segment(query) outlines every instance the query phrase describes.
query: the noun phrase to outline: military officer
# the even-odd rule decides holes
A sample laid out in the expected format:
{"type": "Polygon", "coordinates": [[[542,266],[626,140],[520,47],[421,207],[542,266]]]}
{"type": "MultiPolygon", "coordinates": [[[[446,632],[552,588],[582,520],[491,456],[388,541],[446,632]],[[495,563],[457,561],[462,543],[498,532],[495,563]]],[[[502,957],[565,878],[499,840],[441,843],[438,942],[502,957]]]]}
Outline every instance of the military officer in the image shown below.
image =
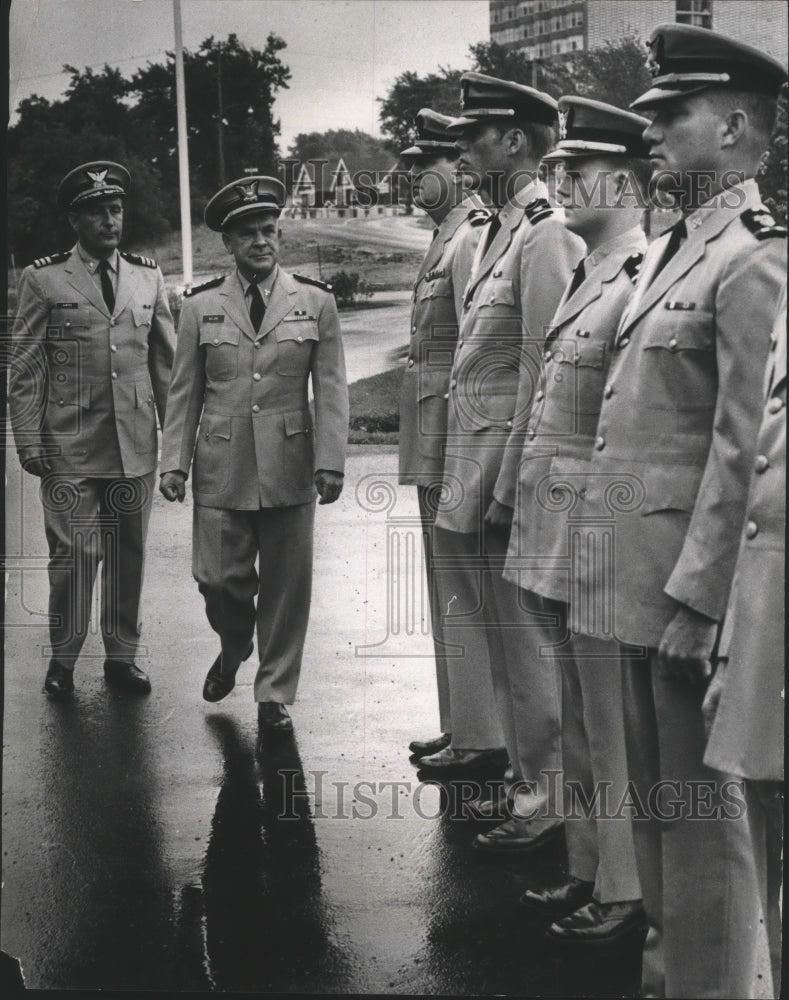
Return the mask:
{"type": "MultiPolygon", "coordinates": [[[[647,242],[640,224],[650,171],[641,134],[649,122],[641,116],[583,97],[565,96],[558,103],[560,141],[542,163],[557,164],[557,197],[565,212],[565,226],[584,240],[587,250],[553,318],[545,346],[543,375],[529,422],[520,465],[516,503],[504,577],[523,589],[523,604],[565,625],[564,641],[553,651],[561,670],[562,757],[564,774],[564,813],[570,880],[556,889],[526,892],[521,901],[530,911],[557,921],[547,933],[561,944],[595,947],[613,944],[645,923],[629,816],[610,817],[627,787],[619,648],[615,642],[594,638],[578,630],[567,609],[573,593],[572,552],[582,545],[595,543],[599,524],[586,533],[574,510],[579,502],[572,492],[583,488],[585,462],[591,453],[618,321],[632,291],[647,242]],[[608,800],[589,807],[603,788],[608,800]]],[[[551,655],[550,638],[539,624],[523,631],[524,656],[536,662],[551,655]]]]}
{"type": "Polygon", "coordinates": [[[576,581],[577,607],[590,607],[585,628],[594,634],[610,633],[624,645],[624,710],[629,778],[647,817],[634,824],[637,867],[649,925],[643,961],[643,990],[654,996],[746,996],[751,986],[754,957],[747,928],[759,919],[746,819],[724,799],[725,777],[703,764],[705,740],[701,704],[719,624],[724,617],[744,511],[760,413],[760,389],[775,306],[785,277],[786,237],[761,203],[754,176],[773,127],[776,96],[787,75],[780,63],[737,41],[705,29],[671,23],[654,29],[649,44],[654,84],[632,107],[649,110],[654,118],[645,132],[657,190],[677,203],[683,219],[648,248],[634,294],[620,322],[598,424],[583,513],[613,527],[612,564],[596,564],[582,551],[576,581]],[[671,783],[670,801],[655,792],[671,783]]]}
{"type": "Polygon", "coordinates": [[[489,214],[477,194],[464,195],[462,180],[453,170],[457,155],[454,139],[446,128],[456,120],[426,108],[417,115],[418,141],[400,154],[410,173],[415,204],[427,212],[437,229],[419,270],[413,292],[409,345],[400,397],[399,483],[416,485],[423,537],[435,654],[441,736],[433,740],[412,742],[409,749],[420,758],[420,767],[439,773],[474,768],[488,760],[503,757],[503,739],[496,709],[486,648],[473,657],[457,656],[447,659],[440,620],[452,595],[439,594],[439,581],[432,564],[432,535],[436,504],[441,489],[450,371],[457,340],[457,318],[481,229],[489,214]]]}
{"type": "Polygon", "coordinates": [[[57,202],[78,237],[73,249],[37,260],[22,273],[9,388],[10,413],[20,460],[25,471],[41,479],[41,494],[49,553],[49,602],[51,655],[43,689],[54,698],[64,698],[74,691],[73,672],[88,630],[94,582],[102,562],[101,628],[105,650],[104,674],[108,683],[134,693],[148,693],[150,678],[135,662],[140,637],[139,612],[145,546],[157,456],[157,416],[162,422],[174,349],[173,325],[162,275],[154,260],[118,250],[130,177],[124,166],[110,161],[92,161],[70,171],[59,184],[57,202]]]}
{"type": "Polygon", "coordinates": [[[193,289],[184,301],[163,439],[161,491],[168,500],[183,500],[186,478],[194,461],[193,491],[194,499],[193,574],[205,599],[208,621],[220,637],[221,651],[206,675],[202,697],[214,703],[231,692],[239,665],[251,655],[253,633],[257,624],[259,664],[253,687],[262,733],[289,732],[293,726],[286,706],[295,700],[310,607],[315,489],[322,504],[336,502],[342,488],[348,417],[348,399],[343,351],[336,305],[328,285],[280,269],[278,219],[285,200],[285,187],[275,178],[254,175],[230,183],[210,200],[204,213],[207,226],[220,233],[237,266],[231,273],[193,289]],[[315,421],[307,403],[310,382],[314,393],[315,421]]]}
{"type": "MultiPolygon", "coordinates": [[[[764,387],[764,403],[739,551],[717,659],[717,667],[703,704],[711,730],[704,760],[707,765],[719,771],[745,779],[747,813],[772,964],[773,995],[781,996],[781,907],[784,753],[784,707],[786,436],[787,342],[786,315],[786,290],[785,286],[773,328],[764,387]]],[[[756,924],[741,930],[750,937],[754,954],[758,949],[756,924]]]]}
{"type": "MultiPolygon", "coordinates": [[[[459,336],[449,387],[448,431],[442,497],[436,521],[436,552],[453,570],[441,573],[448,591],[456,597],[445,620],[445,639],[473,650],[475,643],[488,650],[499,714],[514,778],[513,785],[523,789],[517,814],[475,840],[475,846],[486,851],[531,852],[562,832],[556,778],[560,769],[558,671],[555,666],[523,661],[521,635],[525,617],[518,605],[518,588],[501,578],[515,496],[515,480],[524,427],[539,366],[544,333],[583,250],[582,240],[567,231],[547,199],[547,188],[536,179],[540,161],[552,145],[557,102],[535,89],[471,72],[461,77],[463,117],[454,125],[459,153],[457,168],[486,194],[496,209],[480,242],[464,294],[459,336]]],[[[495,815],[498,804],[477,802],[471,806],[472,815],[495,815]]]]}

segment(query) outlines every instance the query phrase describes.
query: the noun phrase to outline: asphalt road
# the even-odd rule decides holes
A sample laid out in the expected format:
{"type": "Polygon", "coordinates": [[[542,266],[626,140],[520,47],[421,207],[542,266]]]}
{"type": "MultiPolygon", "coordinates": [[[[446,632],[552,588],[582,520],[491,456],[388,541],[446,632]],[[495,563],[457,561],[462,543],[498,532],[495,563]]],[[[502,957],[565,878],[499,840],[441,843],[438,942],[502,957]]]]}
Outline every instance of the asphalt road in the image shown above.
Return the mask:
{"type": "Polygon", "coordinates": [[[143,614],[146,665],[154,682],[151,696],[134,700],[110,691],[103,682],[100,636],[91,634],[76,673],[77,694],[68,703],[54,703],[40,692],[46,663],[44,539],[34,481],[9,466],[7,631],[4,749],[2,949],[20,961],[28,989],[225,991],[268,993],[514,994],[532,996],[611,996],[633,993],[639,981],[638,943],[614,957],[570,960],[545,948],[541,930],[517,913],[517,898],[526,885],[558,883],[563,877],[564,853],[554,848],[532,862],[481,859],[469,846],[479,825],[458,816],[451,791],[420,782],[406,752],[407,741],[437,731],[429,626],[423,617],[414,490],[395,487],[396,454],[363,448],[352,450],[345,493],[334,507],[318,507],[314,602],[299,698],[293,709],[296,737],[277,746],[258,746],[251,685],[253,669],[247,665],[233,694],[215,707],[201,701],[201,681],[218,648],[190,574],[191,509],[156,499],[152,515],[143,614]]]}

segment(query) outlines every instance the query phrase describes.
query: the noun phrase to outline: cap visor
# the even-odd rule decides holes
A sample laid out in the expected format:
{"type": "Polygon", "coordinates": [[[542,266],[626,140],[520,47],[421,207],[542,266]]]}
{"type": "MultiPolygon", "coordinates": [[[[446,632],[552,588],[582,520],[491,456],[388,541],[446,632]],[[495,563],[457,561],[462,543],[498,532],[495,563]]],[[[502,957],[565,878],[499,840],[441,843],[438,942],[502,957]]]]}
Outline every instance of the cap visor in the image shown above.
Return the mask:
{"type": "Polygon", "coordinates": [[[652,107],[669,100],[675,100],[708,89],[711,85],[706,83],[699,86],[672,89],[661,87],[652,88],[629,105],[631,109],[652,107]]]}

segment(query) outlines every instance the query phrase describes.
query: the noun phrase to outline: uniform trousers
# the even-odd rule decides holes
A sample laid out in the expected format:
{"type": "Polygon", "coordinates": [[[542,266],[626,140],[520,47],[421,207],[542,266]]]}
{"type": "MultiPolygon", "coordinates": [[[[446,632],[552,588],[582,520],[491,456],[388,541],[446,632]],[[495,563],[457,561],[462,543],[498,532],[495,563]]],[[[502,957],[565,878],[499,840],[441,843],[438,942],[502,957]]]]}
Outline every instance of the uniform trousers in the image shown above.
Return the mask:
{"type": "Polygon", "coordinates": [[[525,654],[525,634],[541,621],[556,643],[562,637],[559,623],[543,615],[537,595],[531,595],[533,606],[525,606],[520,600],[530,595],[503,579],[502,574],[507,548],[507,533],[489,529],[485,534],[445,532],[439,529],[439,540],[451,534],[458,562],[456,600],[451,604],[445,622],[445,639],[449,644],[464,643],[468,650],[477,647],[487,651],[499,720],[512,767],[517,811],[523,818],[555,821],[561,817],[560,774],[561,770],[558,667],[552,659],[534,658],[525,654]]]}
{"type": "Polygon", "coordinates": [[[251,510],[233,510],[195,505],[193,523],[193,575],[205,600],[207,619],[221,641],[223,672],[235,671],[245,656],[257,627],[259,665],[254,683],[254,700],[293,704],[296,695],[309,616],[311,597],[315,503],[251,510]]]}
{"type": "MultiPolygon", "coordinates": [[[[782,782],[761,780],[745,780],[745,789],[752,848],[754,854],[761,902],[766,927],[773,979],[773,996],[781,996],[781,960],[782,956],[781,937],[782,926],[780,901],[782,882],[782,859],[784,802],[782,782]]],[[[754,952],[757,946],[755,940],[753,944],[754,952]]]]}
{"type": "Polygon", "coordinates": [[[452,722],[450,710],[450,697],[447,661],[442,622],[443,612],[439,597],[434,566],[434,526],[436,511],[435,502],[431,501],[436,495],[436,490],[417,484],[417,497],[422,528],[423,546],[434,648],[440,729],[442,733],[452,733],[452,722]]]}
{"type": "Polygon", "coordinates": [[[73,669],[89,630],[93,590],[100,562],[102,564],[100,618],[103,641],[107,658],[133,662],[137,653],[140,636],[139,609],[144,570],[144,554],[153,493],[154,476],[153,472],[142,477],[76,477],[53,474],[42,478],[40,489],[48,549],[50,638],[53,658],[73,669]]]}
{"type": "Polygon", "coordinates": [[[442,622],[441,635],[447,651],[446,656],[449,699],[450,728],[444,730],[452,733],[452,747],[460,749],[487,749],[501,747],[504,743],[493,686],[483,600],[482,562],[471,538],[479,542],[479,537],[434,527],[434,541],[436,597],[442,622]]]}
{"type": "MultiPolygon", "coordinates": [[[[555,651],[561,674],[561,747],[564,776],[564,813],[569,875],[595,884],[594,898],[602,903],[641,899],[635,856],[631,816],[619,808],[626,798],[628,781],[622,698],[622,650],[618,643],[567,630],[565,641],[555,651]]],[[[528,655],[535,658],[548,647],[551,636],[539,628],[524,630],[524,640],[531,648],[528,655]]],[[[568,604],[544,598],[541,606],[563,623],[568,619],[568,604]]]]}
{"type": "Polygon", "coordinates": [[[756,871],[742,780],[723,775],[702,764],[706,741],[701,710],[702,693],[674,680],[663,678],[656,667],[656,650],[650,648],[647,659],[627,660],[623,668],[625,733],[629,776],[646,815],[633,821],[636,861],[648,923],[641,982],[645,994],[660,997],[748,997],[756,974],[754,940],[761,913],[756,871]]]}

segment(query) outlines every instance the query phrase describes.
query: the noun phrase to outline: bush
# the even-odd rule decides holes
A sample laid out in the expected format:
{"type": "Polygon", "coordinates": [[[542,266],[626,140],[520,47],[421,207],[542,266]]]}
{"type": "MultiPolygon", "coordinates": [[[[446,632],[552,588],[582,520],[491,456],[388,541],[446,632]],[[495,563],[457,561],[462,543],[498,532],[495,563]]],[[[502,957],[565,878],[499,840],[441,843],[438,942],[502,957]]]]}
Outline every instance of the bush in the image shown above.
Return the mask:
{"type": "Polygon", "coordinates": [[[361,278],[357,272],[348,272],[341,270],[330,277],[329,281],[339,308],[347,308],[353,305],[360,299],[368,299],[372,297],[373,291],[365,280],[361,278]]]}

